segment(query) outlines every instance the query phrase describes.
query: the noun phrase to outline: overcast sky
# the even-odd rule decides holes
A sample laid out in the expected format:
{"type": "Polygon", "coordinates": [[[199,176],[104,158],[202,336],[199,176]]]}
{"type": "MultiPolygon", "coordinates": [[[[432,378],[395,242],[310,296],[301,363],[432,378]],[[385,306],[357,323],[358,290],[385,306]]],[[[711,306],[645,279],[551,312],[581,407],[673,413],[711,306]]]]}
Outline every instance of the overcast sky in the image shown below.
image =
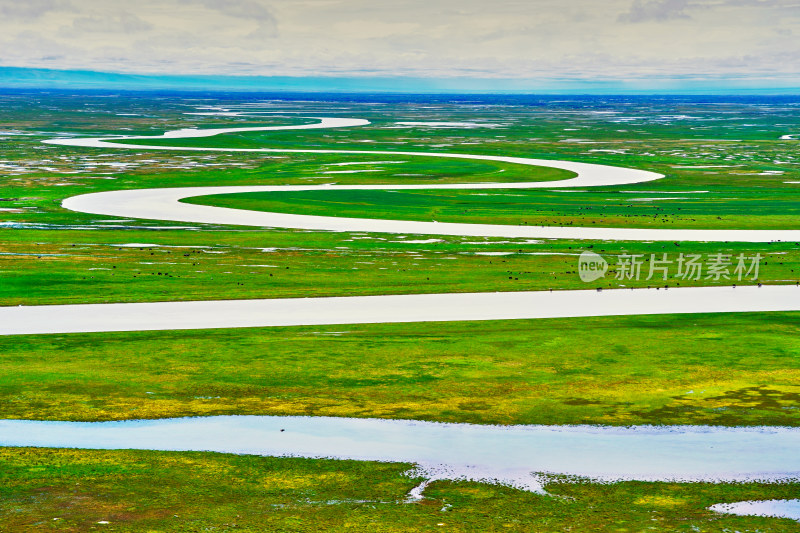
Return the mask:
{"type": "Polygon", "coordinates": [[[359,75],[494,78],[645,79],[654,77],[800,79],[800,0],[179,0],[0,0],[0,65],[144,73],[196,74],[240,74],[274,76],[359,75]]]}

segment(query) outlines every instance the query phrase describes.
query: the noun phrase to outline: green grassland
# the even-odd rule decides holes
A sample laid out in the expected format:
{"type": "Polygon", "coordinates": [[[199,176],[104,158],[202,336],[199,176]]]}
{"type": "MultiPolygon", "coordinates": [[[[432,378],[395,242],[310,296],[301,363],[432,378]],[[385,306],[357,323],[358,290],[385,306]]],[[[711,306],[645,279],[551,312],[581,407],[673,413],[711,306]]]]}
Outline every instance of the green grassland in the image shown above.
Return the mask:
{"type": "MultiPolygon", "coordinates": [[[[111,420],[221,414],[297,414],[394,418],[505,424],[534,423],[800,425],[798,313],[746,313],[717,315],[648,316],[467,323],[440,323],[0,337],[0,417],[54,420],[111,420]]],[[[221,118],[183,114],[215,99],[0,94],[4,120],[0,138],[0,305],[567,289],[736,284],[736,280],[615,280],[615,257],[627,253],[762,254],[759,283],[787,284],[800,281],[800,243],[651,243],[434,237],[428,236],[317,232],[120,219],[66,211],[59,202],[76,194],[126,188],[264,184],[513,182],[568,179],[570,172],[500,163],[391,155],[206,153],[72,148],[40,144],[55,135],[158,134],[175,128],[252,126],[308,123],[295,115],[221,118]],[[577,255],[588,249],[606,256],[612,268],[606,277],[587,286],[577,276],[577,255]]],[[[447,103],[270,102],[270,109],[369,118],[374,124],[363,128],[226,135],[213,138],[135,142],[242,148],[335,149],[446,152],[563,159],[640,168],[666,174],[659,182],[565,193],[556,189],[497,191],[310,192],[199,198],[191,202],[298,213],[506,224],[733,229],[797,229],[800,184],[798,143],[777,138],[800,130],[798,108],[780,103],[678,101],[547,101],[536,106],[447,103]],[[493,128],[441,129],[396,126],[398,121],[467,121],[501,124],[493,128]],[[634,201],[658,196],[683,198],[678,200],[634,201]]],[[[790,531],[798,525],[786,520],[725,517],[703,510],[712,502],[798,496],[798,485],[739,485],[555,482],[547,487],[559,499],[476,483],[434,483],[421,503],[404,503],[405,494],[418,481],[401,476],[407,465],[183,453],[2,449],[0,453],[0,530],[61,530],[200,531],[428,530],[642,531],[647,529],[699,531],[790,531]]]]}
{"type": "Polygon", "coordinates": [[[632,227],[668,229],[800,229],[800,188],[768,188],[714,187],[714,193],[676,190],[660,184],[646,193],[633,191],[624,193],[606,188],[595,191],[546,190],[437,191],[373,190],[247,193],[205,196],[186,199],[187,203],[242,209],[314,215],[405,220],[538,226],[611,227],[632,227]]]}
{"type": "Polygon", "coordinates": [[[625,482],[612,484],[564,483],[555,478],[545,488],[554,496],[544,496],[500,486],[463,482],[435,482],[426,489],[426,499],[418,503],[406,503],[406,493],[421,480],[403,475],[411,465],[226,455],[220,454],[124,451],[96,451],[0,448],[0,531],[128,531],[169,532],[214,531],[226,532],[367,531],[392,532],[419,531],[666,531],[743,531],[780,532],[800,531],[800,523],[780,519],[722,516],[705,509],[711,504],[762,497],[791,498],[800,488],[799,484],[692,484],[625,482]]]}
{"type": "Polygon", "coordinates": [[[710,255],[721,252],[732,256],[762,254],[758,282],[771,284],[796,283],[800,276],[800,245],[796,243],[665,243],[538,241],[444,237],[422,244],[414,243],[421,237],[315,232],[213,229],[198,231],[133,228],[127,229],[44,229],[6,230],[8,236],[0,245],[0,304],[7,305],[300,297],[455,292],[473,292],[671,286],[755,284],[751,278],[689,279],[678,279],[674,268],[666,281],[657,272],[648,280],[650,255],[676,260],[679,253],[710,255]],[[606,257],[611,268],[607,276],[588,285],[578,278],[578,254],[590,249],[606,257]],[[643,253],[645,262],[640,280],[616,279],[621,254],[643,253]]]}
{"type": "Polygon", "coordinates": [[[737,426],[777,425],[800,426],[800,313],[744,313],[736,314],[642,316],[476,322],[387,324],[0,337],[0,397],[5,418],[89,421],[238,414],[303,415],[370,417],[492,424],[707,424],[737,426]]]}

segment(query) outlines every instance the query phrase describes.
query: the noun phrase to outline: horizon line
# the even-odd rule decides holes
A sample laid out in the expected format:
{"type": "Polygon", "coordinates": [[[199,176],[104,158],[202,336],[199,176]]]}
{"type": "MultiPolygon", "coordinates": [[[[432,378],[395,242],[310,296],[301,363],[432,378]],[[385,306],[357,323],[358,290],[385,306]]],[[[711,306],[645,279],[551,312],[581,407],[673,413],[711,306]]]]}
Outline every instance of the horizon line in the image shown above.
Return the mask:
{"type": "Polygon", "coordinates": [[[121,72],[5,66],[0,65],[0,89],[59,90],[109,90],[131,92],[173,91],[196,92],[277,93],[331,93],[410,94],[584,95],[626,95],[639,94],[685,96],[740,96],[756,94],[778,96],[800,95],[800,78],[728,77],[709,77],[703,78],[679,76],[650,77],[641,79],[596,79],[559,77],[513,78],[438,77],[374,75],[343,75],[273,76],[238,74],[142,74],[121,72]]]}

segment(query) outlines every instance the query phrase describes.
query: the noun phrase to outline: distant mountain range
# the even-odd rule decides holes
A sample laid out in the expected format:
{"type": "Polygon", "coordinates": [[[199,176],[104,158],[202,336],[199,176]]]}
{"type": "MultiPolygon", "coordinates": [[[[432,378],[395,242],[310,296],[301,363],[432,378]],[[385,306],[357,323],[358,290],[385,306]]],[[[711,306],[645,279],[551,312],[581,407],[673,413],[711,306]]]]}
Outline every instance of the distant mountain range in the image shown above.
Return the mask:
{"type": "Polygon", "coordinates": [[[501,92],[531,92],[531,83],[522,80],[438,79],[378,77],[285,77],[246,76],[172,75],[149,75],[101,72],[82,70],[55,70],[0,66],[0,88],[81,89],[145,90],[181,90],[271,92],[277,91],[312,92],[364,92],[423,93],[470,92],[484,93],[501,92]]]}
{"type": "Polygon", "coordinates": [[[359,76],[343,77],[237,76],[133,74],[102,72],[83,70],[63,70],[0,66],[0,89],[55,89],[151,91],[164,90],[188,91],[369,93],[480,94],[759,94],[800,94],[800,81],[793,79],[777,80],[749,79],[710,79],[652,78],[628,80],[454,78],[422,78],[359,76]]]}

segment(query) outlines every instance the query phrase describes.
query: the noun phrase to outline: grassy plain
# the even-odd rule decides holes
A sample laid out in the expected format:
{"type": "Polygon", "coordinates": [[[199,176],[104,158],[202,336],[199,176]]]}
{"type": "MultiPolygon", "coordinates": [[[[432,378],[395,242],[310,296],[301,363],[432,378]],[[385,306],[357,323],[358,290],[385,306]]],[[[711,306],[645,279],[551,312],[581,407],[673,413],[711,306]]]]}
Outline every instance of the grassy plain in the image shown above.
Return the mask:
{"type": "Polygon", "coordinates": [[[388,324],[196,331],[119,333],[0,337],[0,392],[5,417],[11,418],[89,421],[232,414],[311,415],[392,418],[491,424],[688,424],[800,426],[800,313],[748,313],[736,314],[644,316],[457,323],[388,324]]]}
{"type": "MultiPolygon", "coordinates": [[[[374,121],[369,127],[331,131],[271,132],[179,141],[187,146],[207,146],[455,152],[578,160],[654,170],[668,177],[655,183],[580,192],[537,191],[364,193],[304,194],[193,199],[253,209],[425,220],[601,226],[797,229],[800,172],[796,141],[780,141],[779,136],[800,131],[800,115],[792,102],[607,99],[522,102],[316,102],[266,101],[263,108],[287,115],[229,118],[183,114],[204,105],[236,106],[234,100],[173,98],[0,94],[4,118],[0,139],[0,305],[588,288],[577,277],[576,255],[587,248],[607,256],[613,271],[590,287],[732,284],[732,280],[614,280],[614,257],[624,253],[762,254],[760,283],[800,281],[800,243],[654,243],[510,240],[313,232],[118,219],[70,212],[60,207],[61,200],[76,194],[124,188],[297,183],[438,183],[566,179],[569,173],[496,163],[377,155],[253,154],[86,149],[42,145],[39,141],[56,135],[159,134],[169,129],[303,123],[294,113],[363,117],[374,121]],[[486,127],[450,129],[398,125],[399,121],[466,121],[484,122],[486,127]]],[[[798,313],[589,318],[585,319],[0,337],[0,418],[107,420],[217,414],[313,414],[493,423],[799,425],[798,313]]],[[[264,530],[583,530],[790,531],[797,524],[784,520],[724,517],[703,510],[712,503],[754,498],[797,497],[798,485],[615,484],[553,483],[547,489],[566,498],[543,497],[506,488],[470,483],[434,483],[420,504],[401,503],[415,481],[401,476],[405,465],[172,453],[0,449],[0,530],[86,530],[93,527],[129,531],[264,530]]]]}
{"type": "Polygon", "coordinates": [[[554,496],[544,496],[500,486],[463,482],[435,482],[426,489],[426,499],[418,503],[406,503],[406,493],[421,480],[403,476],[411,465],[243,456],[217,454],[125,451],[97,451],[0,448],[0,531],[126,531],[171,532],[208,531],[230,532],[365,531],[392,532],[421,531],[683,531],[731,532],[736,531],[785,532],[800,531],[800,524],[784,519],[722,516],[705,509],[711,504],[762,497],[790,498],[800,490],[800,485],[639,483],[629,482],[606,485],[554,481],[545,487],[554,496]]]}
{"type": "Polygon", "coordinates": [[[426,237],[283,231],[212,229],[203,231],[96,228],[92,230],[66,229],[62,230],[42,229],[8,230],[0,246],[0,305],[11,305],[330,296],[452,292],[471,292],[668,286],[755,284],[753,277],[708,279],[705,270],[700,279],[679,279],[674,264],[666,282],[657,272],[648,280],[650,254],[676,261],[680,253],[710,255],[721,252],[732,256],[762,254],[758,282],[775,284],[795,283],[800,277],[800,245],[796,243],[664,243],[539,241],[436,237],[430,243],[426,237]],[[612,268],[605,278],[588,285],[578,277],[578,255],[585,250],[594,250],[607,258],[612,268]],[[616,279],[620,254],[641,253],[646,261],[640,279],[616,279]]]}
{"type": "Polygon", "coordinates": [[[544,226],[606,227],[632,227],[670,229],[800,229],[800,189],[770,188],[717,187],[713,194],[657,186],[646,192],[603,188],[599,191],[572,191],[567,189],[542,191],[513,189],[482,191],[325,191],[250,193],[205,196],[186,199],[187,203],[253,210],[302,214],[404,220],[434,220],[442,222],[544,226]]]}

